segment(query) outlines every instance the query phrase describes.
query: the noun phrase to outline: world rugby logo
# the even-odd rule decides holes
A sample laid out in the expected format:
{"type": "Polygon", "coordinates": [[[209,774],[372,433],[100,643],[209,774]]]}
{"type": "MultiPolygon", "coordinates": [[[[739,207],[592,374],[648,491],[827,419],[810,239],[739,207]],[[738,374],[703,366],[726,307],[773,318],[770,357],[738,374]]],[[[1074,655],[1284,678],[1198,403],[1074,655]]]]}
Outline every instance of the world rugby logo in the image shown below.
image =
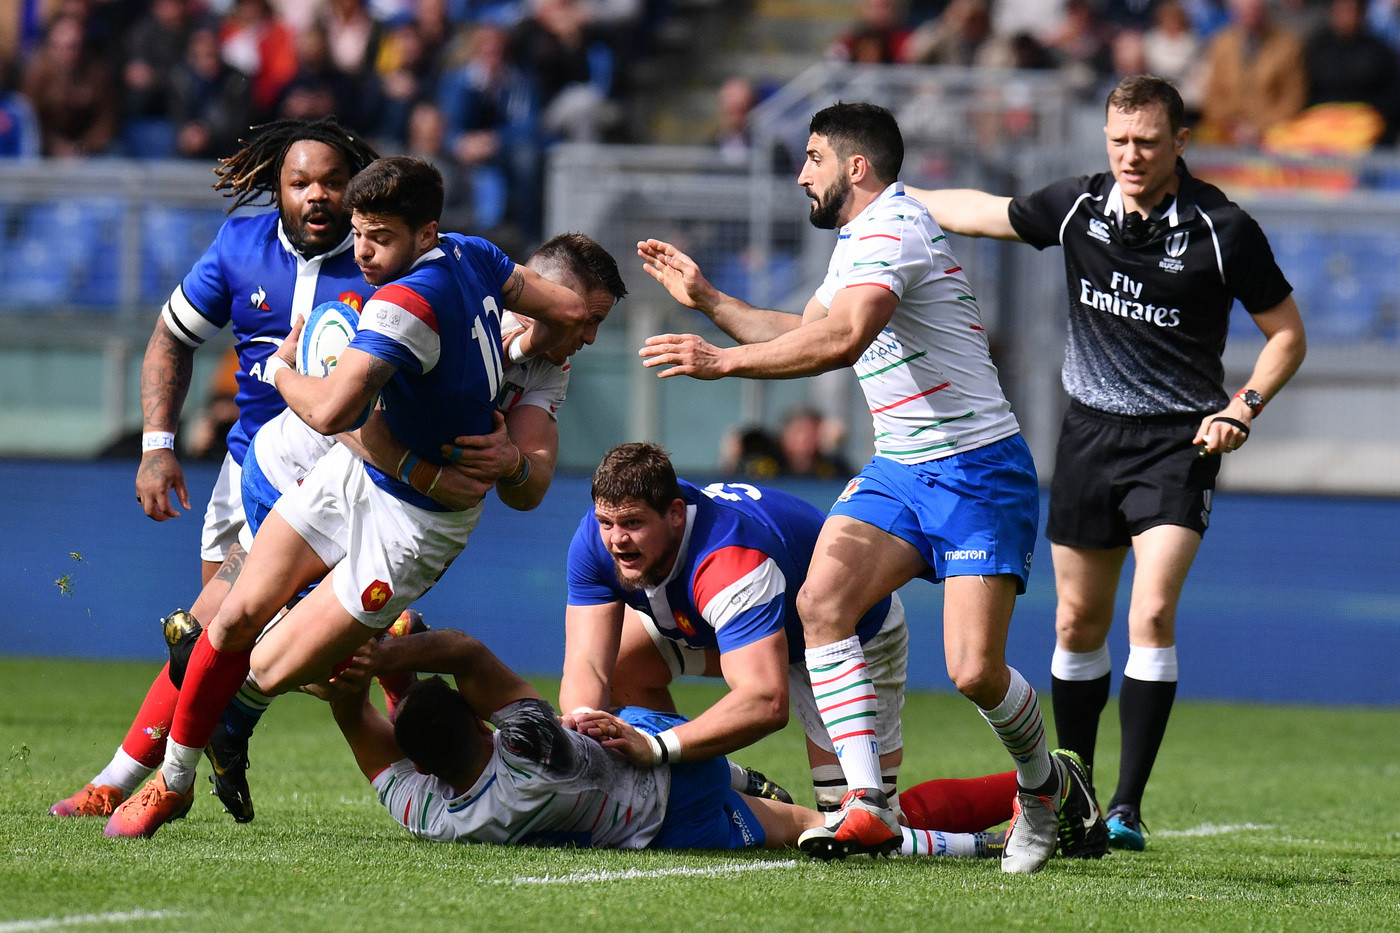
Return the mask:
{"type": "Polygon", "coordinates": [[[1166,241],[1165,248],[1168,256],[1174,258],[1180,258],[1184,253],[1188,244],[1188,233],[1183,231],[1171,235],[1166,241]]]}

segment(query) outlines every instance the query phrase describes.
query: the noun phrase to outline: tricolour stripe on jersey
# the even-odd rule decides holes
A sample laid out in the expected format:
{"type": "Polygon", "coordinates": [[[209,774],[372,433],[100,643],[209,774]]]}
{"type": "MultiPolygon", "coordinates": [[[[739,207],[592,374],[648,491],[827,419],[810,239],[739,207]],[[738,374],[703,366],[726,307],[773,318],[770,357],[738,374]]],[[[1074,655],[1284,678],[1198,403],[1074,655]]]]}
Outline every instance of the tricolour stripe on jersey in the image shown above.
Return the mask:
{"type": "Polygon", "coordinates": [[[887,405],[870,410],[872,414],[880,413],[932,394],[950,386],[951,383],[946,382],[920,393],[900,399],[887,405]]]}
{"type": "Polygon", "coordinates": [[[426,832],[429,808],[434,795],[430,792],[423,804],[419,827],[420,832],[426,832]]]}
{"type": "Polygon", "coordinates": [[[911,355],[897,360],[881,368],[859,376],[857,380],[862,380],[882,374],[903,365],[907,365],[913,361],[927,355],[927,351],[919,351],[911,355]]]}
{"type": "Polygon", "coordinates": [[[532,829],[534,824],[548,815],[551,805],[558,795],[557,793],[549,796],[537,809],[534,816],[518,830],[508,838],[507,843],[514,843],[532,829]]]}
{"type": "Polygon", "coordinates": [[[749,548],[732,545],[716,550],[702,560],[695,571],[693,586],[696,607],[711,627],[718,631],[730,620],[745,610],[765,605],[785,592],[785,579],[774,561],[763,552],[749,548]]]}
{"type": "Polygon", "coordinates": [[[176,286],[162,311],[162,316],[168,328],[177,339],[191,347],[198,347],[222,328],[213,322],[188,300],[181,284],[176,286]]]}
{"type": "Polygon", "coordinates": [[[431,370],[439,360],[441,349],[438,323],[430,305],[420,294],[403,285],[391,284],[379,289],[367,303],[361,317],[361,328],[384,334],[407,347],[421,361],[424,372],[431,370]]]}
{"type": "MultiPolygon", "coordinates": [[[[970,411],[964,414],[948,418],[936,420],[920,427],[910,432],[908,436],[912,437],[924,431],[937,428],[954,421],[966,419],[974,416],[975,412],[970,411]]],[[[888,436],[888,432],[881,437],[888,436]]]]}
{"type": "Polygon", "coordinates": [[[956,273],[962,271],[962,266],[955,266],[944,270],[944,274],[951,274],[956,273]]]}
{"type": "Polygon", "coordinates": [[[398,775],[393,775],[379,794],[379,801],[381,805],[385,805],[390,792],[392,788],[398,780],[398,775]]]}
{"type": "Polygon", "coordinates": [[[861,241],[876,238],[884,238],[893,240],[900,243],[901,237],[888,234],[872,234],[857,238],[861,241]]]}
{"type": "Polygon", "coordinates": [[[897,449],[877,447],[876,452],[880,454],[899,457],[908,456],[939,450],[945,450],[955,448],[958,443],[957,439],[933,444],[921,448],[905,449],[897,449]]]}

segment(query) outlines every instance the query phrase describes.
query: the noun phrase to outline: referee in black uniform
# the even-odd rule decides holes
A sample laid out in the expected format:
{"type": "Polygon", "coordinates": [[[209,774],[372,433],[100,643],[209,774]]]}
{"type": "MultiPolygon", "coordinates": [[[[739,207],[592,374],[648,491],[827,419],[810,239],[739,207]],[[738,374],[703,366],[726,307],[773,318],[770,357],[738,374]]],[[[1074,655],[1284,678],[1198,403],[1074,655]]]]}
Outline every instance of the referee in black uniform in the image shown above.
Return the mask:
{"type": "Polygon", "coordinates": [[[1190,132],[1183,124],[1183,103],[1176,89],[1160,78],[1140,75],[1125,77],[1107,97],[1105,131],[1111,172],[1061,180],[1024,197],[1008,198],[970,190],[906,191],[926,204],[941,227],[954,233],[1064,246],[1069,306],[1069,334],[1062,379],[1071,400],[1058,443],[1048,521],[1058,598],[1052,696],[1059,744],[1078,752],[1092,768],[1098,723],[1109,694],[1111,665],[1106,644],[1122,567],[1130,546],[1136,561],[1129,615],[1130,650],[1120,692],[1122,747],[1119,781],[1107,811],[1111,845],[1128,850],[1144,848],[1140,804],[1174,701],[1177,677],[1174,622],[1181,590],[1207,525],[1220,457],[1245,443],[1253,420],[1300,366],[1306,350],[1303,324],[1287,283],[1258,224],[1218,189],[1191,176],[1181,158],[1190,132]],[[1222,382],[1229,309],[1237,298],[1267,339],[1248,382],[1232,396],[1222,382]]]}

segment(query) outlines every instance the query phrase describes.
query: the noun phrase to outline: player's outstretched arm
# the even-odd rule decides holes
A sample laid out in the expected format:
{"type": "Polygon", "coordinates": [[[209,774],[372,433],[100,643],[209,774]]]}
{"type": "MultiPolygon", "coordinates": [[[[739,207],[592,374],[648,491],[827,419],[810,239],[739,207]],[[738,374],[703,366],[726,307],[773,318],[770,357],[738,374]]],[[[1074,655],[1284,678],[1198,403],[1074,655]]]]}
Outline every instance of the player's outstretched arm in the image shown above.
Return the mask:
{"type": "Polygon", "coordinates": [[[945,189],[931,190],[906,187],[905,193],[924,204],[940,227],[946,231],[962,235],[1014,240],[1020,240],[1011,224],[1009,215],[1010,197],[997,196],[973,189],[945,189]]]}
{"type": "MultiPolygon", "coordinates": [[[[158,319],[144,355],[141,372],[141,398],[143,417],[143,433],[158,432],[175,434],[191,379],[194,349],[175,337],[162,318],[158,319]]],[[[191,508],[183,470],[172,448],[157,447],[143,452],[136,480],[138,500],[148,517],[160,522],[180,514],[170,502],[169,494],[173,490],[185,511],[191,508]]]]}
{"type": "Polygon", "coordinates": [[[669,243],[654,239],[638,242],[638,255],[643,259],[645,271],[666,288],[673,298],[683,305],[702,312],[727,334],[740,343],[752,343],[770,340],[801,325],[801,316],[779,311],[759,309],[714,288],[705,278],[692,258],[669,243]]]}
{"type": "Polygon", "coordinates": [[[888,289],[873,285],[858,285],[839,290],[826,313],[814,297],[804,314],[802,325],[765,342],[722,348],[715,347],[696,335],[660,335],[649,338],[639,353],[647,367],[668,367],[657,374],[662,377],[685,375],[704,380],[735,376],[758,378],[792,378],[811,375],[853,365],[889,320],[898,304],[898,298],[888,289]]]}
{"type": "Polygon", "coordinates": [[[392,725],[370,702],[368,693],[365,687],[334,684],[309,687],[306,691],[329,701],[335,720],[355,756],[356,762],[367,779],[372,780],[387,767],[405,757],[394,738],[392,725]]]}
{"type": "Polygon", "coordinates": [[[454,675],[459,690],[477,715],[485,719],[502,707],[521,699],[542,699],[538,691],[501,661],[478,639],[454,629],[436,629],[431,631],[388,640],[378,647],[373,673],[413,671],[454,675]]]}

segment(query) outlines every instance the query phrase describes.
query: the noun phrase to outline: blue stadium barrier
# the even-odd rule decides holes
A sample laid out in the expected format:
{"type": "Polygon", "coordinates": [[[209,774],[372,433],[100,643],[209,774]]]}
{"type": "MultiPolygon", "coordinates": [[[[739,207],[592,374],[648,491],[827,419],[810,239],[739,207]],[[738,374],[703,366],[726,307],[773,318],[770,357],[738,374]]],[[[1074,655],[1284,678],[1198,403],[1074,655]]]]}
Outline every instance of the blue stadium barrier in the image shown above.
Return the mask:
{"type": "MultiPolygon", "coordinates": [[[[1400,535],[1400,500],[1303,498],[1222,494],[1217,496],[1212,525],[1187,585],[1178,620],[1182,697],[1283,702],[1400,705],[1400,680],[1394,676],[1400,653],[1400,535]]],[[[0,620],[0,652],[10,655],[158,659],[165,657],[157,620],[176,607],[188,606],[197,594],[199,517],[217,471],[207,464],[186,465],[195,511],[163,524],[147,520],[134,500],[135,462],[92,463],[0,461],[0,591],[11,595],[0,620]]],[[[461,628],[482,638],[512,666],[524,672],[557,674],[563,663],[564,556],[574,530],[589,504],[587,477],[559,475],[544,503],[534,513],[515,513],[493,500],[463,555],[419,606],[431,625],[461,628]]],[[[1040,688],[1046,687],[1053,640],[1054,594],[1047,547],[1041,540],[1028,593],[1017,603],[1008,660],[1040,688]]],[[[941,588],[917,580],[902,590],[911,628],[911,686],[949,690],[941,644],[941,588]]],[[[840,484],[789,481],[781,485],[825,509],[840,491],[840,484]]],[[[1125,597],[1110,642],[1117,684],[1127,654],[1125,597]]]]}

